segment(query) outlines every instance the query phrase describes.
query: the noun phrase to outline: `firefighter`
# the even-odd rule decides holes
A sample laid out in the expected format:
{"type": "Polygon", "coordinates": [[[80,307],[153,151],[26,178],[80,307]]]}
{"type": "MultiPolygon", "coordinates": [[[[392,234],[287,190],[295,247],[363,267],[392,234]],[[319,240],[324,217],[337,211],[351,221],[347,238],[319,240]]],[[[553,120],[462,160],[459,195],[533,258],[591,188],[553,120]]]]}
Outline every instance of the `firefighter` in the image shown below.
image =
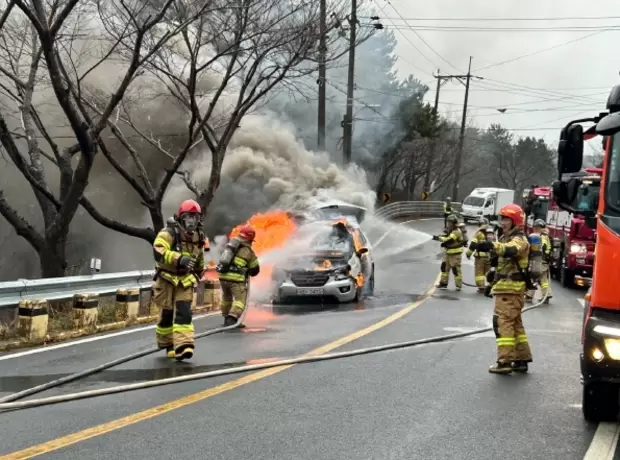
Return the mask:
{"type": "Polygon", "coordinates": [[[479,226],[470,243],[469,247],[466,252],[466,256],[469,260],[473,254],[476,261],[474,261],[475,281],[479,293],[485,293],[485,283],[486,273],[491,269],[490,262],[489,253],[477,250],[477,246],[479,242],[485,242],[488,238],[487,234],[489,230],[489,220],[483,217],[479,219],[479,226]]]}
{"type": "Polygon", "coordinates": [[[442,242],[441,246],[445,248],[443,259],[441,266],[441,274],[440,281],[437,287],[441,289],[447,289],[449,278],[449,271],[452,270],[455,280],[456,291],[460,291],[462,287],[462,276],[461,263],[463,248],[462,242],[463,236],[458,226],[458,219],[456,215],[450,215],[446,218],[447,222],[446,234],[441,236],[433,235],[433,240],[442,242]]]}
{"type": "Polygon", "coordinates": [[[258,259],[251,246],[255,238],[255,231],[252,227],[245,225],[240,230],[239,235],[230,240],[222,254],[220,262],[216,268],[221,285],[222,293],[221,311],[224,318],[224,326],[231,326],[236,324],[246,308],[248,289],[247,281],[249,276],[253,277],[259,274],[260,268],[258,259]]]}
{"type": "Polygon", "coordinates": [[[528,363],[532,362],[532,357],[525,329],[522,321],[521,312],[525,302],[525,294],[527,287],[530,283],[527,279],[527,271],[529,259],[529,243],[523,231],[525,216],[521,207],[515,204],[510,204],[503,207],[499,212],[501,226],[503,231],[500,240],[494,243],[489,241],[478,244],[478,250],[485,252],[492,251],[497,258],[497,263],[492,291],[495,301],[493,320],[493,326],[496,337],[497,349],[497,363],[489,368],[489,372],[499,374],[508,374],[514,372],[528,372],[528,363]]]}
{"type": "MultiPolygon", "coordinates": [[[[549,266],[551,255],[552,245],[546,225],[545,221],[542,219],[538,219],[534,221],[533,227],[534,233],[540,234],[542,239],[543,259],[542,271],[539,282],[540,282],[541,293],[545,304],[548,304],[552,296],[549,275],[549,266]]],[[[536,290],[532,290],[527,292],[527,296],[532,302],[536,290]]]]}
{"type": "Polygon", "coordinates": [[[192,320],[192,303],[194,291],[204,272],[204,236],[201,223],[201,208],[195,200],[186,200],[181,203],[175,216],[167,221],[167,226],[157,234],[153,245],[156,268],[155,281],[152,290],[153,304],[161,310],[156,328],[157,346],[167,351],[168,356],[180,360],[192,358],[194,351],[194,328],[192,320]]]}
{"type": "Polygon", "coordinates": [[[462,234],[463,238],[462,245],[463,247],[467,247],[469,243],[469,240],[467,232],[467,227],[465,223],[460,223],[459,222],[458,227],[462,234]]]}
{"type": "Polygon", "coordinates": [[[448,227],[447,226],[447,220],[450,215],[452,215],[453,211],[451,203],[451,197],[447,197],[443,205],[444,215],[444,228],[448,227]]]}

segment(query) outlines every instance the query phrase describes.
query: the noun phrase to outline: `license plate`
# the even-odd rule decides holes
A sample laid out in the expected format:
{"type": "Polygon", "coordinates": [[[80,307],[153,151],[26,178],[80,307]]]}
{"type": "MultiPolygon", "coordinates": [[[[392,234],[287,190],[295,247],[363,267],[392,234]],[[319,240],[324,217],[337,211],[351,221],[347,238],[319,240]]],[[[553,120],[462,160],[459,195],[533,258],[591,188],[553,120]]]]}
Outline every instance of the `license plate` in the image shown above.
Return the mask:
{"type": "Polygon", "coordinates": [[[579,264],[585,264],[586,260],[585,258],[577,258],[576,261],[579,264]]]}
{"type": "Polygon", "coordinates": [[[323,288],[298,288],[297,290],[297,294],[300,295],[321,295],[325,292],[323,288]]]}

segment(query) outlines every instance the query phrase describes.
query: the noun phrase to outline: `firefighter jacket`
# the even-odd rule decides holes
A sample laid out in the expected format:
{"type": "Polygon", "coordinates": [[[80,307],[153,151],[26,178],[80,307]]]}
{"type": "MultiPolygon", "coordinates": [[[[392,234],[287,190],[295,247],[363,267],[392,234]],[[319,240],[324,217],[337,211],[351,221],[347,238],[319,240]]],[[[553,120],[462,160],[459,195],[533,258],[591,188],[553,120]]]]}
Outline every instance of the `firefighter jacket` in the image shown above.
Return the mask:
{"type": "Polygon", "coordinates": [[[201,231],[196,231],[191,236],[182,231],[178,225],[169,225],[158,233],[153,244],[154,253],[154,257],[156,265],[156,278],[161,278],[176,286],[181,285],[187,288],[193,287],[197,285],[204,271],[204,236],[201,231]],[[178,262],[183,255],[189,256],[193,259],[194,263],[192,271],[188,272],[184,269],[178,268],[178,262]]]}
{"type": "Polygon", "coordinates": [[[478,228],[478,229],[470,241],[470,245],[466,252],[466,256],[470,258],[473,253],[476,258],[488,258],[490,253],[486,252],[482,252],[477,250],[477,244],[488,240],[486,234],[487,230],[487,226],[484,225],[478,228]]]}
{"type": "Polygon", "coordinates": [[[447,255],[462,254],[463,250],[463,236],[461,231],[458,227],[453,230],[446,236],[440,236],[439,239],[446,251],[445,251],[447,255]]]}
{"type": "Polygon", "coordinates": [[[245,283],[247,276],[255,276],[259,274],[260,270],[259,262],[257,257],[250,245],[246,240],[239,238],[240,242],[240,246],[237,250],[229,267],[226,271],[219,273],[219,280],[245,283]]]}
{"type": "Polygon", "coordinates": [[[527,270],[529,262],[529,244],[526,236],[520,228],[516,228],[503,235],[498,242],[493,243],[494,247],[493,251],[497,257],[497,267],[495,277],[495,283],[492,290],[492,294],[511,293],[524,293],[526,290],[526,284],[527,270]]]}
{"type": "Polygon", "coordinates": [[[448,215],[453,214],[453,210],[451,204],[444,202],[443,206],[444,210],[444,215],[448,215]]]}
{"type": "Polygon", "coordinates": [[[548,230],[544,229],[541,235],[543,250],[543,263],[547,265],[550,263],[551,256],[552,246],[551,240],[548,233],[548,230]]]}

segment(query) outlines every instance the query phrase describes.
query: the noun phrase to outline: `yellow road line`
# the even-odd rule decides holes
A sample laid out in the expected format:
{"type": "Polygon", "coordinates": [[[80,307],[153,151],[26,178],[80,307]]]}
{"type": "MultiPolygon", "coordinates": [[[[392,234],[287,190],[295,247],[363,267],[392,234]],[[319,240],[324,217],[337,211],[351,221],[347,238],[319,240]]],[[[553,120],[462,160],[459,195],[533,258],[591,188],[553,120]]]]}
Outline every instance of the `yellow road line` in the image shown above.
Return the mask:
{"type": "MultiPolygon", "coordinates": [[[[244,385],[278,373],[295,366],[296,365],[285,365],[256,372],[246,376],[188,396],[96,426],[34,446],[2,456],[0,460],[9,460],[28,459],[54,451],[88,439],[108,433],[198,402],[244,385]]],[[[363,329],[311,351],[303,356],[314,356],[324,354],[347,344],[382,328],[401,318],[419,306],[435,291],[435,287],[431,286],[420,299],[386,318],[363,329]]]]}

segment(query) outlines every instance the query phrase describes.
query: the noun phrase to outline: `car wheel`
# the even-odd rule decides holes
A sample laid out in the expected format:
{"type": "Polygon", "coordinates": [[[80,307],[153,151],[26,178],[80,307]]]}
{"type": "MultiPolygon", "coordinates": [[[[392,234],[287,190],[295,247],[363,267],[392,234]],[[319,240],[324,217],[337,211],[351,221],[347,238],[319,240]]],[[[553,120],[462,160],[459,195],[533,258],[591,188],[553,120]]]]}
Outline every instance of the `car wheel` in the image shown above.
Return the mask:
{"type": "Polygon", "coordinates": [[[584,418],[588,421],[593,422],[603,422],[614,421],[617,419],[619,404],[619,390],[616,384],[598,382],[594,383],[584,384],[582,398],[582,410],[584,418]]]}
{"type": "Polygon", "coordinates": [[[566,268],[563,263],[560,269],[560,277],[561,285],[564,287],[569,288],[573,288],[574,286],[574,274],[571,270],[567,268],[566,268]]]}

